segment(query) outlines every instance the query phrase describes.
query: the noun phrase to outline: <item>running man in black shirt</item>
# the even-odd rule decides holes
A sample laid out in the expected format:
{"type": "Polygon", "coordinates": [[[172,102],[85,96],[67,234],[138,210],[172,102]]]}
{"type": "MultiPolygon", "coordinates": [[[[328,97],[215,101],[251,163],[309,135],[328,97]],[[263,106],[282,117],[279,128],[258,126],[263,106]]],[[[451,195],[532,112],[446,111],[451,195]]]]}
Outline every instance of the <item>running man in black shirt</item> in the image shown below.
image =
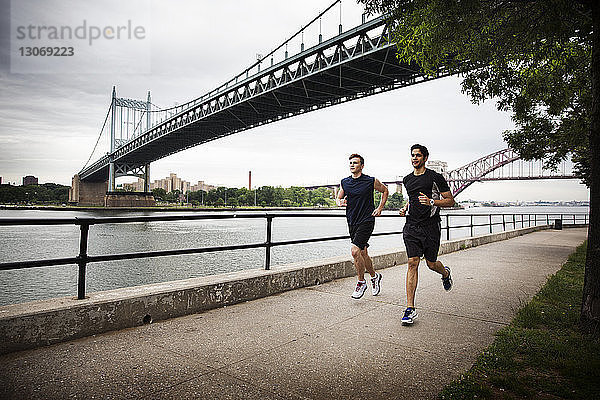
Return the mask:
{"type": "Polygon", "coordinates": [[[372,295],[375,296],[379,294],[382,275],[374,270],[371,259],[368,254],[367,249],[369,245],[368,241],[373,231],[375,223],[375,217],[380,215],[388,198],[388,188],[378,180],[362,173],[364,162],[363,157],[357,154],[353,154],[349,157],[350,163],[350,169],[352,176],[342,179],[336,202],[338,206],[346,206],[346,214],[352,246],[351,251],[358,278],[358,282],[351,297],[358,299],[362,297],[367,286],[364,275],[366,270],[371,275],[372,295]],[[380,204],[376,209],[374,203],[374,189],[382,193],[380,204]]]}
{"type": "Polygon", "coordinates": [[[403,230],[403,236],[408,258],[408,267],[406,280],[407,306],[402,320],[402,324],[411,324],[418,315],[415,306],[415,296],[418,280],[418,268],[421,256],[425,258],[428,267],[441,275],[444,289],[448,291],[452,288],[452,279],[450,273],[450,268],[444,266],[437,258],[440,243],[441,229],[439,213],[440,207],[452,207],[455,202],[449,187],[444,177],[440,174],[425,167],[429,154],[425,146],[416,144],[411,147],[411,158],[414,171],[402,179],[408,195],[409,201],[400,211],[400,215],[406,215],[406,223],[403,230]]]}

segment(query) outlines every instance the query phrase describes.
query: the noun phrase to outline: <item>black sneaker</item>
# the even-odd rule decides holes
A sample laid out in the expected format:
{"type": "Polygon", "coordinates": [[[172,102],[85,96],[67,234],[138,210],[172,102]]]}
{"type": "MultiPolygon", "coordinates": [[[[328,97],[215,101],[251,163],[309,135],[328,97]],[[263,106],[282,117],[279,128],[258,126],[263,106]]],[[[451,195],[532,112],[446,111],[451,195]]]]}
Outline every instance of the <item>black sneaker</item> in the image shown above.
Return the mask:
{"type": "Polygon", "coordinates": [[[418,317],[418,313],[414,307],[407,307],[401,320],[401,321],[403,325],[412,324],[417,317],[418,317]]]}
{"type": "Polygon", "coordinates": [[[450,268],[446,266],[447,267],[443,267],[448,271],[448,275],[446,278],[442,278],[442,280],[443,286],[446,291],[450,291],[452,289],[453,283],[452,278],[450,272],[450,268]]]}

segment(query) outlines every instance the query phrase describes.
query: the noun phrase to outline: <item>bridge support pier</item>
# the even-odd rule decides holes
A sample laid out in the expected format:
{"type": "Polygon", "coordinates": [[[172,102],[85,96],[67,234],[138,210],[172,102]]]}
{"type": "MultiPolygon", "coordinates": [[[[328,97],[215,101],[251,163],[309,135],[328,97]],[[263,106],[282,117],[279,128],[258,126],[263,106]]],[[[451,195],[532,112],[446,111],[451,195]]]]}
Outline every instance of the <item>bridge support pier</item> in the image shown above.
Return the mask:
{"type": "Polygon", "coordinates": [[[69,202],[82,206],[105,206],[105,198],[108,188],[108,182],[88,182],[82,181],[77,173],[72,179],[72,185],[69,191],[69,202]]]}
{"type": "Polygon", "coordinates": [[[81,181],[79,175],[75,175],[72,180],[72,186],[69,190],[69,202],[81,206],[116,207],[151,207],[155,205],[155,200],[151,192],[114,192],[109,191],[109,181],[99,182],[89,182],[81,181]]]}
{"type": "Polygon", "coordinates": [[[145,167],[144,172],[144,178],[143,176],[144,182],[144,192],[150,192],[150,166],[148,163],[145,167]]]}

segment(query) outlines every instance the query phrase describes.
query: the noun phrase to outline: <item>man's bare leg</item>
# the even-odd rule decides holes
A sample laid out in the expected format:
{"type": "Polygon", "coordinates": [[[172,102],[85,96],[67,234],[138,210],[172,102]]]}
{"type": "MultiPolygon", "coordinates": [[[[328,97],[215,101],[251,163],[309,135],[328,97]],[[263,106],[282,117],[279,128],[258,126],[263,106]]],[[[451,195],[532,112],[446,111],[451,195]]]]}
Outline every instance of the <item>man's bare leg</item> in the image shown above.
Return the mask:
{"type": "Polygon", "coordinates": [[[443,278],[447,278],[449,274],[448,270],[446,270],[444,266],[439,260],[434,262],[433,262],[426,260],[427,265],[431,270],[436,272],[440,274],[443,278]]]}
{"type": "MultiPolygon", "coordinates": [[[[372,276],[370,277],[375,277],[376,273],[373,267],[372,260],[369,255],[366,246],[365,249],[361,251],[362,257],[364,261],[365,270],[372,276]]],[[[364,273],[363,276],[364,278],[364,273]]]]}
{"type": "Polygon", "coordinates": [[[415,308],[414,303],[416,290],[418,282],[418,268],[420,261],[420,257],[412,257],[408,259],[408,266],[406,278],[407,307],[415,308]]]}
{"type": "MultiPolygon", "coordinates": [[[[355,245],[352,245],[351,252],[354,259],[354,265],[357,272],[357,276],[359,281],[365,281],[364,275],[366,267],[364,258],[362,252],[363,252],[360,248],[355,245]]],[[[372,270],[372,265],[371,268],[372,270]]]]}

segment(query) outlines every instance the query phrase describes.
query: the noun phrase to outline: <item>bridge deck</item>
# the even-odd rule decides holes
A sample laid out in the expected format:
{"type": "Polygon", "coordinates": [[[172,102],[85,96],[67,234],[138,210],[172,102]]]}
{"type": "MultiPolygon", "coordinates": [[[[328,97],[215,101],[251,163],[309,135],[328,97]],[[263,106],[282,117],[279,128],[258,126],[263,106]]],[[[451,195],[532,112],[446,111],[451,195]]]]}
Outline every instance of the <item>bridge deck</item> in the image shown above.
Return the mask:
{"type": "Polygon", "coordinates": [[[441,388],[469,368],[479,352],[492,342],[494,332],[509,323],[521,301],[530,298],[545,281],[547,275],[555,272],[586,235],[585,227],[559,231],[543,231],[446,255],[441,259],[453,269],[455,287],[449,294],[443,291],[439,278],[422,265],[417,300],[421,316],[412,327],[402,327],[399,322],[404,306],[404,265],[383,269],[382,293],[374,299],[368,292],[361,300],[350,299],[354,277],[204,313],[0,357],[0,398],[178,398],[228,398],[232,399],[329,398],[435,398],[441,388]]]}

